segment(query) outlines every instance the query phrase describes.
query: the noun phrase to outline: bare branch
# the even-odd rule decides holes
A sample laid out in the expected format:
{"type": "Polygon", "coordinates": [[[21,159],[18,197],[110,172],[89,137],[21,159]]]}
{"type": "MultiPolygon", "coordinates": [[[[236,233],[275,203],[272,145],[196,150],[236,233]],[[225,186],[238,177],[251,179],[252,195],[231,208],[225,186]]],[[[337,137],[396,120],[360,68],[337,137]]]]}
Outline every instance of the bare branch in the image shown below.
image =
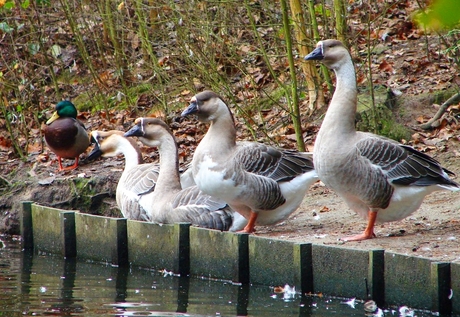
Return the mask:
{"type": "Polygon", "coordinates": [[[441,117],[447,110],[450,105],[460,102],[460,92],[459,92],[452,96],[446,101],[442,104],[440,108],[437,112],[432,119],[431,119],[426,123],[420,125],[420,128],[427,130],[433,128],[433,123],[440,119],[441,117]]]}

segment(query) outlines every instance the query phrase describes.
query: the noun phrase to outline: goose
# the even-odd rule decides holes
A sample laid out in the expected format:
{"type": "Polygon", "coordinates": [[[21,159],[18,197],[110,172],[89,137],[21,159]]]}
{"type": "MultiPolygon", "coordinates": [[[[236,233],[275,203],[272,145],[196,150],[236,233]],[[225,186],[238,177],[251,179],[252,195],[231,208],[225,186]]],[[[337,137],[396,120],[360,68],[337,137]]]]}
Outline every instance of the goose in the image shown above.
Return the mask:
{"type": "Polygon", "coordinates": [[[357,90],[354,66],[348,49],[338,40],[329,39],[319,42],[314,50],[303,59],[308,60],[318,60],[335,72],[337,81],[335,91],[315,141],[313,156],[316,171],[320,179],[340,196],[354,212],[367,220],[367,226],[362,234],[341,238],[345,241],[358,241],[375,237],[374,228],[375,223],[402,220],[419,208],[425,196],[436,190],[460,191],[459,184],[449,178],[453,173],[440,165],[435,159],[408,146],[378,135],[356,131],[355,126],[355,115],[357,108],[357,90]]]}
{"type": "MultiPolygon", "coordinates": [[[[117,185],[116,194],[116,198],[117,204],[124,218],[135,220],[148,220],[147,211],[141,205],[145,205],[148,211],[148,202],[144,203],[144,201],[149,201],[149,195],[154,191],[159,173],[159,165],[155,163],[144,163],[141,151],[138,145],[133,139],[124,137],[124,131],[115,130],[105,131],[99,131],[95,130],[90,133],[91,143],[95,144],[94,148],[87,157],[87,161],[94,160],[100,156],[107,157],[112,157],[123,154],[125,161],[125,166],[117,185]]],[[[192,186],[194,183],[191,171],[186,170],[181,176],[181,184],[183,188],[192,186]]]]}
{"type": "Polygon", "coordinates": [[[77,119],[77,110],[74,104],[66,100],[64,101],[60,101],[55,107],[55,111],[50,119],[46,123],[44,131],[45,141],[48,146],[58,157],[59,171],[64,171],[76,169],[78,166],[80,153],[81,154],[86,151],[89,145],[89,138],[83,123],[77,119]],[[74,164],[70,166],[63,168],[62,163],[62,158],[75,159],[74,164]]]}
{"type": "Polygon", "coordinates": [[[180,182],[177,144],[171,131],[167,125],[161,120],[154,118],[137,118],[133,127],[123,135],[126,137],[135,136],[145,145],[158,148],[160,159],[160,168],[154,191],[149,195],[148,206],[143,207],[148,211],[149,221],[160,223],[190,222],[192,225],[225,231],[231,228],[233,221],[233,211],[223,202],[201,192],[197,186],[193,186],[183,189],[180,182]]]}
{"type": "Polygon", "coordinates": [[[159,172],[159,166],[156,164],[142,164],[144,163],[140,149],[134,140],[123,137],[124,131],[113,130],[109,131],[91,131],[91,141],[95,144],[94,148],[87,157],[87,161],[93,160],[100,156],[107,157],[113,157],[123,153],[125,161],[125,166],[116,188],[116,202],[124,218],[135,220],[147,220],[147,212],[142,206],[142,201],[154,190],[159,172]]]}
{"type": "Polygon", "coordinates": [[[246,141],[236,142],[236,129],[233,116],[229,108],[219,95],[211,91],[203,91],[192,97],[190,105],[182,112],[182,116],[196,114],[199,121],[211,123],[206,134],[198,145],[192,159],[192,169],[193,177],[198,187],[205,193],[223,200],[228,203],[231,208],[246,218],[248,222],[241,232],[251,233],[255,232],[255,225],[272,225],[285,219],[299,207],[310,185],[318,179],[313,167],[312,156],[308,153],[276,148],[262,143],[246,141]]]}

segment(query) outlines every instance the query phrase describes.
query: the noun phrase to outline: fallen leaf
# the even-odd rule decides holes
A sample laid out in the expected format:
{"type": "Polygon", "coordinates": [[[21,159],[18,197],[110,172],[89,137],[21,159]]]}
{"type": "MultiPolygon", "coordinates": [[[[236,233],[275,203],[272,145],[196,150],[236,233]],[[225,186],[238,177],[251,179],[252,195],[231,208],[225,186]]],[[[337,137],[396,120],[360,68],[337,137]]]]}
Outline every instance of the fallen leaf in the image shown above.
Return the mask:
{"type": "Polygon", "coordinates": [[[386,60],[382,60],[382,61],[379,66],[379,70],[390,73],[394,73],[394,69],[393,68],[386,60]]]}

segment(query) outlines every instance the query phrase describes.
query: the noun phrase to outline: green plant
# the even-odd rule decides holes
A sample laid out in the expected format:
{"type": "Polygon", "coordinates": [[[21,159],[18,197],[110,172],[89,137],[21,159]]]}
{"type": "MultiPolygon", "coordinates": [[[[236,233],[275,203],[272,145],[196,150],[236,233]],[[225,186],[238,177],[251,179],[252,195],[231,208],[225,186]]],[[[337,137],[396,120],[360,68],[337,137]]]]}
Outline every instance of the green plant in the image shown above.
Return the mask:
{"type": "Polygon", "coordinates": [[[450,39],[450,43],[451,43],[446,49],[442,51],[442,53],[446,54],[453,58],[455,63],[456,64],[458,69],[460,69],[460,29],[452,29],[447,33],[446,37],[450,39]]]}
{"type": "Polygon", "coordinates": [[[370,108],[361,111],[357,113],[356,122],[357,129],[361,131],[377,133],[379,135],[385,136],[399,142],[402,140],[407,140],[411,138],[411,134],[408,128],[401,124],[396,121],[394,113],[383,104],[379,104],[374,108],[370,108]]]}

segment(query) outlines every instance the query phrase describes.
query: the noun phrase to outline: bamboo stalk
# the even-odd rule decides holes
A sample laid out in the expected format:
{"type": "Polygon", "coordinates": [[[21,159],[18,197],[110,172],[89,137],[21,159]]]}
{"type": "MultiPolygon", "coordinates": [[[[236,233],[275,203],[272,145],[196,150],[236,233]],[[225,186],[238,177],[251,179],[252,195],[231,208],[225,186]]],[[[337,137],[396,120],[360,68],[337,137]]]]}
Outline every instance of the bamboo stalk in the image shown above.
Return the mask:
{"type": "MultiPolygon", "coordinates": [[[[320,81],[319,75],[313,63],[306,63],[302,61],[300,65],[306,80],[309,99],[309,114],[312,114],[315,110],[323,107],[325,103],[322,87],[319,83],[320,81]]],[[[292,15],[292,19],[298,45],[298,49],[301,57],[305,56],[311,51],[312,47],[307,44],[312,41],[308,38],[306,24],[300,0],[290,0],[290,4],[292,15]]]]}
{"type": "Polygon", "coordinates": [[[284,30],[287,52],[287,56],[289,64],[290,75],[291,83],[291,94],[290,98],[289,98],[287,89],[286,91],[286,95],[290,109],[291,118],[293,123],[296,136],[297,147],[299,151],[305,151],[305,143],[304,143],[300,116],[299,101],[297,89],[297,83],[296,70],[293,56],[292,51],[292,42],[290,29],[290,25],[286,0],[280,0],[281,4],[283,21],[284,30]]]}

